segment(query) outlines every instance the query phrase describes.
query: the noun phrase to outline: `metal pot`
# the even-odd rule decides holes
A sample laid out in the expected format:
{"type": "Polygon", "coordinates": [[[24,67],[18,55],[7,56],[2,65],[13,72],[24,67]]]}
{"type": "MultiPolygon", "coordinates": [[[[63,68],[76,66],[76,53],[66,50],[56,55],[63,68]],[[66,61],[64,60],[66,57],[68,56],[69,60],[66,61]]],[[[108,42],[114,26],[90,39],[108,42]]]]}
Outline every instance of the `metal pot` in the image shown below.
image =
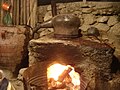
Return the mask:
{"type": "Polygon", "coordinates": [[[80,22],[80,19],[74,15],[70,14],[60,14],[53,17],[53,18],[40,24],[36,27],[37,29],[42,28],[52,28],[53,26],[54,30],[54,36],[60,38],[58,37],[63,38],[75,38],[79,36],[79,32],[78,34],[79,30],[80,22]]]}

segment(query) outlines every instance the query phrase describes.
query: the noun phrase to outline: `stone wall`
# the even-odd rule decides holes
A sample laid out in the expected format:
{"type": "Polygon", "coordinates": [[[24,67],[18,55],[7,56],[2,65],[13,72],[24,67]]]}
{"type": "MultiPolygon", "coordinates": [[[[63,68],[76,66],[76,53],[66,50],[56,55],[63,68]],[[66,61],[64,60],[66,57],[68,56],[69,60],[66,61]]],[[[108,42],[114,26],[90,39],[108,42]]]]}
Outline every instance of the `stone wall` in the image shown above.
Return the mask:
{"type": "MultiPolygon", "coordinates": [[[[80,31],[85,31],[90,27],[94,26],[94,27],[98,28],[101,34],[101,39],[105,41],[106,41],[111,44],[116,48],[115,53],[116,55],[116,52],[118,57],[120,54],[120,45],[119,47],[120,41],[120,2],[89,2],[85,3],[81,2],[73,2],[71,3],[57,3],[57,13],[60,14],[73,14],[77,15],[80,19],[81,23],[80,29],[82,30],[80,31]]],[[[51,18],[52,18],[51,7],[50,5],[45,5],[43,6],[39,6],[38,9],[38,18],[39,22],[42,22],[47,20],[51,18]]],[[[49,28],[40,28],[42,29],[42,33],[40,29],[36,34],[35,32],[34,38],[38,38],[46,35],[49,34],[54,31],[53,29],[49,28]]]]}

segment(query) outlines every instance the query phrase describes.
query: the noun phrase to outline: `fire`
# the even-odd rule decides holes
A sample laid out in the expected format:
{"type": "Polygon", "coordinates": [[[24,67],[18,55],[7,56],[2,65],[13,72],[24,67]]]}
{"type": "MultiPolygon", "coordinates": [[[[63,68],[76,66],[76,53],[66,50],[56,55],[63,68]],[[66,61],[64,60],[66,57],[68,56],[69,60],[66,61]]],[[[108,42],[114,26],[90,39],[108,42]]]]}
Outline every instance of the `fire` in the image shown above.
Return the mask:
{"type": "Polygon", "coordinates": [[[59,64],[53,64],[55,65],[51,65],[47,70],[48,85],[48,89],[54,89],[58,90],[56,89],[65,90],[80,90],[80,77],[79,73],[75,72],[74,68],[72,66],[68,65],[67,66],[59,64]]]}

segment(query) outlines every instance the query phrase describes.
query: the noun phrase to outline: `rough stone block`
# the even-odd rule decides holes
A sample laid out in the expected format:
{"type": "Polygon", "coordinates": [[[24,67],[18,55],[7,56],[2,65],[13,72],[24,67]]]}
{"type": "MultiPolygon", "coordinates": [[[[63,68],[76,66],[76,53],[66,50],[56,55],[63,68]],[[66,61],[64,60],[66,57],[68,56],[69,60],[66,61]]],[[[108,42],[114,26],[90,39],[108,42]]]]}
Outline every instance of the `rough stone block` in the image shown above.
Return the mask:
{"type": "MultiPolygon", "coordinates": [[[[31,59],[29,64],[37,65],[36,62],[42,63],[42,62],[46,63],[47,68],[48,67],[53,64],[56,63],[60,63],[66,65],[72,65],[79,74],[85,77],[89,83],[88,87],[93,88],[89,90],[105,90],[104,87],[107,90],[109,90],[108,85],[108,81],[109,81],[111,76],[110,71],[112,60],[114,50],[109,45],[101,43],[89,41],[90,40],[85,40],[78,38],[79,39],[67,40],[50,39],[42,38],[44,39],[31,40],[29,44],[29,57],[31,57],[35,59],[31,63],[31,59]]],[[[34,74],[36,77],[35,73],[34,74]]],[[[31,66],[33,65],[29,65],[31,66]]]]}

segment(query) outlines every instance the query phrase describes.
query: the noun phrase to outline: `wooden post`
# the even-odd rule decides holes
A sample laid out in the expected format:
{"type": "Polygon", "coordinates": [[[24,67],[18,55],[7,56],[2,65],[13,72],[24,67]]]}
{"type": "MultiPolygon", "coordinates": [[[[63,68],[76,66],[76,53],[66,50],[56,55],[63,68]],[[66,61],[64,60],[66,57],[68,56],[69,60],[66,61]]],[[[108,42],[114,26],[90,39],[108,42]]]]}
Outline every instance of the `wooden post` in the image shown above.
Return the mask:
{"type": "Polygon", "coordinates": [[[17,8],[16,10],[17,5],[16,4],[16,0],[14,0],[13,3],[13,12],[12,16],[13,20],[13,24],[16,25],[16,14],[17,8]]]}
{"type": "Polygon", "coordinates": [[[86,3],[87,0],[83,0],[83,3],[86,3]]]}
{"type": "Polygon", "coordinates": [[[26,7],[27,11],[26,9],[27,14],[26,12],[27,16],[27,25],[31,24],[29,22],[30,10],[30,0],[27,0],[26,7]]]}
{"type": "Polygon", "coordinates": [[[26,14],[27,14],[26,9],[26,0],[23,0],[23,8],[24,6],[23,11],[23,23],[26,24],[26,19],[27,21],[26,14]]]}
{"type": "Polygon", "coordinates": [[[56,14],[57,16],[57,14],[56,1],[55,0],[51,0],[51,2],[52,14],[53,18],[56,14]]]}
{"type": "MultiPolygon", "coordinates": [[[[1,14],[2,8],[0,8],[0,26],[2,22],[1,21],[1,14]]],[[[2,4],[2,0],[0,0],[0,7],[2,4]]]]}
{"type": "Polygon", "coordinates": [[[17,10],[16,15],[16,25],[19,25],[20,23],[20,17],[19,19],[20,15],[20,0],[17,0],[17,7],[15,8],[17,8],[16,12],[17,10]]]}
{"type": "Polygon", "coordinates": [[[32,15],[34,3],[33,1],[35,0],[30,0],[30,16],[29,17],[30,25],[31,27],[33,22],[31,18],[33,17],[33,13],[32,15]]]}
{"type": "Polygon", "coordinates": [[[23,24],[23,0],[21,0],[20,3],[20,24],[23,24]]]}
{"type": "MultiPolygon", "coordinates": [[[[4,13],[3,9],[1,7],[1,25],[3,25],[3,21],[4,13]]],[[[4,0],[2,0],[1,2],[1,6],[3,4],[4,0]]]]}
{"type": "Polygon", "coordinates": [[[37,12],[37,0],[30,0],[30,14],[29,18],[31,27],[34,27],[36,22],[36,20],[37,14],[36,16],[37,12]]]}
{"type": "Polygon", "coordinates": [[[35,27],[35,25],[37,21],[36,22],[37,18],[37,0],[33,1],[36,3],[34,3],[33,14],[33,19],[32,17],[33,21],[33,27],[35,27]]]}
{"type": "MultiPolygon", "coordinates": [[[[14,0],[11,0],[10,3],[11,3],[11,7],[10,12],[11,18],[13,18],[13,5],[14,0]]],[[[13,19],[12,20],[12,25],[13,23],[13,19]]]]}

